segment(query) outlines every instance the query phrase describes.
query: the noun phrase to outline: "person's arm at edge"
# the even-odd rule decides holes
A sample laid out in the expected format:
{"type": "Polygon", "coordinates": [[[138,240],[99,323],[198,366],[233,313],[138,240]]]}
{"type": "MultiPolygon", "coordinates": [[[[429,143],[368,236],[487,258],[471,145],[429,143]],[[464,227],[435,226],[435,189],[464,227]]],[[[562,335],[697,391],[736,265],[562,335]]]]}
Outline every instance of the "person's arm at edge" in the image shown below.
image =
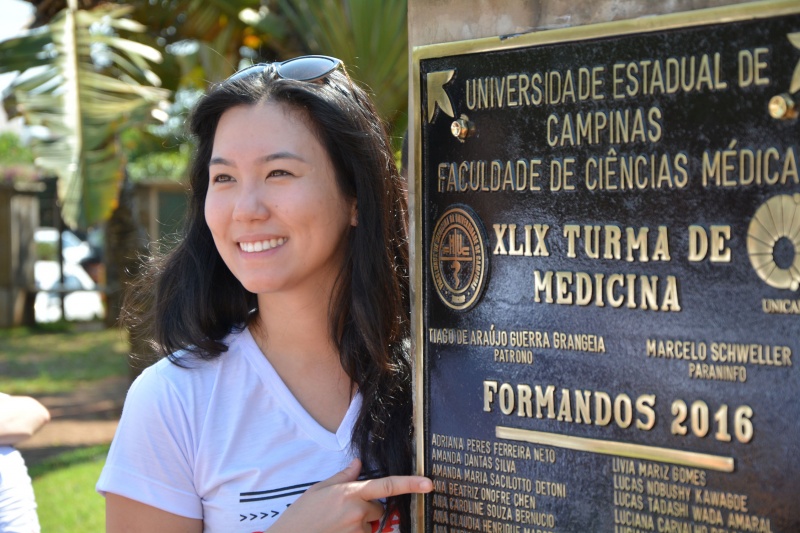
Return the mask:
{"type": "Polygon", "coordinates": [[[42,404],[32,397],[22,396],[8,396],[2,395],[0,399],[0,445],[14,445],[31,437],[44,425],[50,420],[50,413],[42,404]]]}
{"type": "Polygon", "coordinates": [[[113,493],[106,493],[106,533],[149,533],[155,531],[163,533],[201,533],[203,529],[203,520],[180,516],[113,493]]]}

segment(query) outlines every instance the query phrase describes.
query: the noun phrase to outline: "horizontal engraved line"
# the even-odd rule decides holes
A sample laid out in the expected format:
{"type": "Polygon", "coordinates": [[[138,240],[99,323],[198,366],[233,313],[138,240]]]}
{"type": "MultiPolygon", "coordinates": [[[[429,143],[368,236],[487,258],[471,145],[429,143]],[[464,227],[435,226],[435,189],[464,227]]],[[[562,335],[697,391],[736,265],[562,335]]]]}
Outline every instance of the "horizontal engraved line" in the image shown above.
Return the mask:
{"type": "Polygon", "coordinates": [[[574,450],[646,460],[670,463],[685,466],[695,467],[729,473],[734,472],[734,458],[637,444],[602,440],[506,427],[496,426],[496,438],[519,441],[574,450]]]}

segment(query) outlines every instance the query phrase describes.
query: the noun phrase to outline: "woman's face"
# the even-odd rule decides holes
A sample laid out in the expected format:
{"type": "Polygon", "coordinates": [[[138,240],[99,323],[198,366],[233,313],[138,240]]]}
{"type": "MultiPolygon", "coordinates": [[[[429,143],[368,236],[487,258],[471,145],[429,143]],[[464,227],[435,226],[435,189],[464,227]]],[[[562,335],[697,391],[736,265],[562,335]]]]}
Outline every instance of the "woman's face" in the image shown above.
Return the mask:
{"type": "Polygon", "coordinates": [[[316,293],[329,291],[342,265],[348,232],[356,223],[356,200],[343,195],[337,184],[333,166],[326,151],[309,127],[306,117],[300,112],[277,102],[231,108],[222,115],[216,129],[209,169],[209,184],[205,205],[205,217],[218,250],[226,265],[247,290],[256,294],[309,289],[316,293]]]}

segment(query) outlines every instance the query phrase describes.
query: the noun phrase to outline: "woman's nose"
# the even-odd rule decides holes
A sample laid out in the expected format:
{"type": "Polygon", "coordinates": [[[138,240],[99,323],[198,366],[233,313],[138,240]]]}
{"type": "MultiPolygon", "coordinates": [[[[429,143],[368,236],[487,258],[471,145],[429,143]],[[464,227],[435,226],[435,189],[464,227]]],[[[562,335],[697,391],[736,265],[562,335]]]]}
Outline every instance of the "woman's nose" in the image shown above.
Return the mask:
{"type": "Polygon", "coordinates": [[[233,219],[241,221],[262,220],[269,217],[269,210],[267,206],[265,190],[261,184],[255,184],[254,185],[242,187],[237,196],[233,212],[233,219]]]}

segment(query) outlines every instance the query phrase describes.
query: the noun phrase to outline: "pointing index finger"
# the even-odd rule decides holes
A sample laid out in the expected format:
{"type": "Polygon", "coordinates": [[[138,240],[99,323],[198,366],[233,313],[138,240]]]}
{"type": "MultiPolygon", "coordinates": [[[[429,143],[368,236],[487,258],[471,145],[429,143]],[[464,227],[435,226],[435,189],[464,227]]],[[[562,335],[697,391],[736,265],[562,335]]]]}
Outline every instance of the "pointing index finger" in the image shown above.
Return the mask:
{"type": "Polygon", "coordinates": [[[389,476],[360,482],[361,486],[358,491],[360,496],[365,500],[374,500],[386,498],[403,494],[416,493],[427,493],[433,490],[433,485],[431,480],[422,476],[389,476]]]}

